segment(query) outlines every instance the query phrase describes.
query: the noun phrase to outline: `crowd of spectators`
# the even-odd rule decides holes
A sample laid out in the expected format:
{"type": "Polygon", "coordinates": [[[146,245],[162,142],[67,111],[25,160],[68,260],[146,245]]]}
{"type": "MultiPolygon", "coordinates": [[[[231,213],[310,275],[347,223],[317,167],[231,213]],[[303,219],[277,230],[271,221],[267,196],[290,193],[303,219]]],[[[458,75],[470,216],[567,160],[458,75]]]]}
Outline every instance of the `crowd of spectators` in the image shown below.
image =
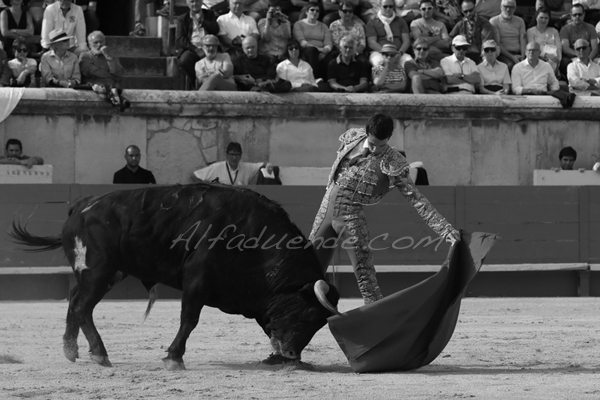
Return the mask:
{"type": "MultiPolygon", "coordinates": [[[[598,33],[591,23],[600,18],[600,10],[588,0],[568,6],[561,0],[538,0],[536,14],[527,30],[525,19],[517,15],[516,0],[395,0],[186,0],[188,11],[177,17],[176,52],[180,68],[194,89],[283,92],[296,91],[443,94],[558,94],[562,87],[580,95],[597,95],[600,70],[598,62],[598,33]]],[[[106,46],[103,33],[89,28],[100,24],[95,16],[96,2],[73,0],[4,0],[9,2],[0,14],[0,29],[3,49],[0,53],[0,85],[22,87],[33,85],[92,89],[120,110],[126,109],[130,103],[122,97],[121,82],[124,72],[119,60],[106,46]],[[31,46],[37,24],[41,25],[39,47],[31,46]]],[[[135,36],[144,36],[143,16],[154,7],[163,7],[156,13],[168,16],[169,2],[164,0],[135,0],[135,36]]]]}

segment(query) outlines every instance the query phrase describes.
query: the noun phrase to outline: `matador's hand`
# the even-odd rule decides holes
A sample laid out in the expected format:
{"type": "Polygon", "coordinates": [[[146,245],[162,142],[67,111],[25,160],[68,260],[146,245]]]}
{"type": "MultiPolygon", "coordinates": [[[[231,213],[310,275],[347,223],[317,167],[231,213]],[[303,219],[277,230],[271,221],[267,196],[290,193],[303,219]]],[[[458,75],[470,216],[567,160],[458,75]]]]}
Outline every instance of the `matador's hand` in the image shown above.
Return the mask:
{"type": "Polygon", "coordinates": [[[446,242],[449,242],[453,247],[460,239],[460,232],[456,230],[454,230],[446,236],[446,242]]]}

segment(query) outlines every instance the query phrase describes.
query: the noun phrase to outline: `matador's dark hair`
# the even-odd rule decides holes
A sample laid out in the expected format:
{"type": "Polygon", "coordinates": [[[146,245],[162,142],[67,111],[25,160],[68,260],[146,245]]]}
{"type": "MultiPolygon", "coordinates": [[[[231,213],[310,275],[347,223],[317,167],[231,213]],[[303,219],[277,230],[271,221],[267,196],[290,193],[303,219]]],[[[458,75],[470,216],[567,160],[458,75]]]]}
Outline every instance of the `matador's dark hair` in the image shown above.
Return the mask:
{"type": "Polygon", "coordinates": [[[390,116],[383,114],[376,114],[368,120],[366,127],[366,131],[367,135],[371,135],[375,136],[378,140],[384,140],[389,139],[392,135],[394,128],[394,124],[393,120],[390,116]]]}

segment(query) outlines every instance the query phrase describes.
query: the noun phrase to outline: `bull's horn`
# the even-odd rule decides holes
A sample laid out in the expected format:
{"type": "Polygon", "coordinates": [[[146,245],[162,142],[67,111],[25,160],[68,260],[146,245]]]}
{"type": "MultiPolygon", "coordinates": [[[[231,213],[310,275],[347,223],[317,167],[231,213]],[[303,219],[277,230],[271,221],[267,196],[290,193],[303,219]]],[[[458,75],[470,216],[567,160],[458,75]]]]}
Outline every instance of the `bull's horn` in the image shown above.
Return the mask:
{"type": "Polygon", "coordinates": [[[337,308],[332,305],[327,298],[326,295],[329,290],[329,285],[323,280],[319,280],[315,282],[314,289],[315,294],[320,303],[329,311],[335,315],[339,315],[337,308]]]}

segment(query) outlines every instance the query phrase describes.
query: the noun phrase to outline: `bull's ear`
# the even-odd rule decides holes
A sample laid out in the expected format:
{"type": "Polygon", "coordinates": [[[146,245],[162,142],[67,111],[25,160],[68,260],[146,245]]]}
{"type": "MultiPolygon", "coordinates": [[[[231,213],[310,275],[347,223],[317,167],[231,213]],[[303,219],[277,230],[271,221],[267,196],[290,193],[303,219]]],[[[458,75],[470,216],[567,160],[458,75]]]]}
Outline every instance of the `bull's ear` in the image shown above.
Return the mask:
{"type": "Polygon", "coordinates": [[[331,304],[335,307],[337,307],[340,297],[340,295],[336,287],[330,284],[329,286],[329,290],[326,295],[327,298],[331,304]]]}

